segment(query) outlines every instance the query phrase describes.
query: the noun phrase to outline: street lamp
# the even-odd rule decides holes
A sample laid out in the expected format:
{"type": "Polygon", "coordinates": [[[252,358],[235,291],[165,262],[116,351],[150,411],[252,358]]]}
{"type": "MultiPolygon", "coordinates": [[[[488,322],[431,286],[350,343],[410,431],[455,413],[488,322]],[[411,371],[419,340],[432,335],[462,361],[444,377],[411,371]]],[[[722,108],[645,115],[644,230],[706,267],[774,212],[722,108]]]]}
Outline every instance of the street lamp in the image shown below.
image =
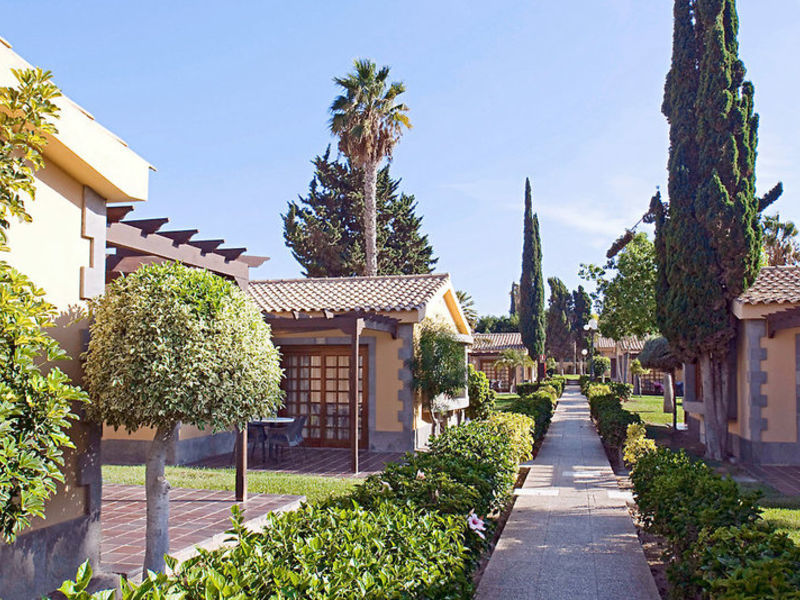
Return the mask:
{"type": "MultiPolygon", "coordinates": [[[[592,356],[594,353],[594,334],[598,329],[598,323],[596,319],[592,318],[582,328],[591,336],[592,344],[592,356]]],[[[585,359],[589,353],[587,349],[583,349],[582,354],[585,359]]]]}

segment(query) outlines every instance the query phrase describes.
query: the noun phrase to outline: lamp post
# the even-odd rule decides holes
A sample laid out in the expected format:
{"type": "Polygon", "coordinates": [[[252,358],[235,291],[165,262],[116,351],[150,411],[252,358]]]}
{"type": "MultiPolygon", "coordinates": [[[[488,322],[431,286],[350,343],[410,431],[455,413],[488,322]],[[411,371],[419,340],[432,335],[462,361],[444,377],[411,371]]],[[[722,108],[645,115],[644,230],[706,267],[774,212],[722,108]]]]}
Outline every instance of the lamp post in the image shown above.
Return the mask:
{"type": "Polygon", "coordinates": [[[581,369],[581,375],[585,375],[585,366],[586,358],[588,354],[588,350],[584,348],[584,349],[581,350],[581,354],[583,358],[582,360],[581,369]]]}
{"type": "Polygon", "coordinates": [[[585,358],[588,355],[594,357],[594,335],[598,328],[598,323],[596,319],[592,318],[585,324],[583,328],[591,338],[591,352],[588,352],[585,348],[582,352],[585,358]]]}

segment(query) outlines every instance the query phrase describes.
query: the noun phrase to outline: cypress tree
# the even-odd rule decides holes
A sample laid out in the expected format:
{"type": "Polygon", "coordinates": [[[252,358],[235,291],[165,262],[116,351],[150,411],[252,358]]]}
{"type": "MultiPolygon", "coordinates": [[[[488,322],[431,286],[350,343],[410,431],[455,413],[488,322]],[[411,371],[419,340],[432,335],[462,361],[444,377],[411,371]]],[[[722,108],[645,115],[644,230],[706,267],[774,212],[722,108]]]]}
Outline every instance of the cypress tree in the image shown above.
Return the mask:
{"type": "Polygon", "coordinates": [[[546,344],[547,354],[560,362],[571,360],[573,352],[572,338],[570,324],[570,315],[572,311],[572,297],[564,283],[558,277],[551,277],[547,280],[550,288],[546,324],[546,344]]]}
{"type": "Polygon", "coordinates": [[[522,268],[519,291],[519,324],[522,340],[532,358],[536,360],[545,352],[545,327],[544,288],[541,264],[542,256],[538,217],[532,210],[531,184],[526,177],[525,194],[525,203],[523,239],[522,268]]]}
{"type": "MultiPolygon", "coordinates": [[[[324,154],[313,159],[315,170],[307,195],[289,203],[287,212],[282,216],[284,223],[284,240],[308,277],[335,277],[360,275],[364,273],[363,186],[363,170],[352,167],[347,161],[330,160],[330,145],[324,154]]],[[[414,196],[399,192],[400,180],[391,178],[388,164],[377,173],[377,225],[378,275],[430,273],[437,262],[427,236],[421,232],[422,217],[416,213],[417,205],[414,196]]]]}
{"type": "Polygon", "coordinates": [[[753,282],[758,272],[761,247],[760,212],[779,195],[773,191],[761,200],[755,197],[755,165],[758,117],[753,112],[753,84],[744,80],[745,68],[738,56],[738,23],[734,0],[675,0],[672,66],[666,80],[662,110],[670,126],[668,205],[663,204],[658,193],[651,201],[651,215],[656,224],[657,282],[657,317],[660,329],[681,360],[699,363],[704,392],[707,455],[714,459],[724,458],[727,450],[727,410],[732,384],[728,358],[736,324],[729,304],[753,282]]]}
{"type": "Polygon", "coordinates": [[[576,343],[576,350],[579,354],[582,349],[589,349],[590,345],[590,335],[584,330],[584,326],[591,320],[591,298],[581,284],[577,289],[572,292],[572,308],[570,322],[571,322],[572,336],[576,343]]]}

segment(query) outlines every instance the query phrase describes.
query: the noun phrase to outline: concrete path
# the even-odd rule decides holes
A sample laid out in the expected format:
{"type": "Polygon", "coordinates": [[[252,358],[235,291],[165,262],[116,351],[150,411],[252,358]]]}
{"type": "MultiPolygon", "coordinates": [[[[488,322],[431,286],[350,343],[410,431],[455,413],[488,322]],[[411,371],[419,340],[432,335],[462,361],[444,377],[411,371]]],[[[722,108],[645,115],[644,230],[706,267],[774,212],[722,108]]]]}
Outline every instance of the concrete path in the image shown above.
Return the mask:
{"type": "Polygon", "coordinates": [[[527,477],[477,590],[476,598],[489,600],[536,599],[658,600],[659,596],[626,506],[626,494],[620,491],[599,438],[590,420],[587,400],[571,385],[561,399],[549,431],[527,477]]]}

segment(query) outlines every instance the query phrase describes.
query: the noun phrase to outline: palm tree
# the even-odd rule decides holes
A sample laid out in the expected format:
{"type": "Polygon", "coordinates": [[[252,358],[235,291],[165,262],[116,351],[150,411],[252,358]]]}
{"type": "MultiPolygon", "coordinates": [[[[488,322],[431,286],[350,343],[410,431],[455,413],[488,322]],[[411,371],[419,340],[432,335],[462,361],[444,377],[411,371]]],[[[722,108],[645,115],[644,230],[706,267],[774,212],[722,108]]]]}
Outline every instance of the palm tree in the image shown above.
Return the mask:
{"type": "Polygon", "coordinates": [[[515,391],[516,387],[516,371],[518,367],[528,367],[536,364],[529,356],[526,352],[520,350],[510,349],[506,349],[501,353],[501,357],[494,364],[495,367],[504,367],[509,368],[511,376],[511,392],[515,391]]]}
{"type": "Polygon", "coordinates": [[[356,59],[354,63],[355,71],[343,78],[335,77],[334,81],[344,92],[335,98],[330,108],[331,115],[330,132],[339,137],[339,150],[350,159],[351,164],[364,170],[364,193],[365,275],[377,275],[376,200],[377,171],[384,158],[391,160],[393,149],[400,139],[404,127],[411,128],[411,124],[406,113],[409,109],[405,104],[397,102],[397,97],[405,91],[405,85],[401,82],[388,83],[389,67],[385,65],[379,69],[373,61],[366,59],[356,59]]]}
{"type": "Polygon", "coordinates": [[[468,292],[461,290],[457,290],[456,295],[459,303],[470,328],[474,330],[478,320],[478,315],[477,311],[474,307],[474,300],[468,292]]]}
{"type": "Polygon", "coordinates": [[[800,246],[797,241],[798,227],[791,221],[781,222],[779,213],[772,216],[765,216],[763,222],[763,241],[767,264],[771,266],[792,265],[800,263],[800,246]]]}

